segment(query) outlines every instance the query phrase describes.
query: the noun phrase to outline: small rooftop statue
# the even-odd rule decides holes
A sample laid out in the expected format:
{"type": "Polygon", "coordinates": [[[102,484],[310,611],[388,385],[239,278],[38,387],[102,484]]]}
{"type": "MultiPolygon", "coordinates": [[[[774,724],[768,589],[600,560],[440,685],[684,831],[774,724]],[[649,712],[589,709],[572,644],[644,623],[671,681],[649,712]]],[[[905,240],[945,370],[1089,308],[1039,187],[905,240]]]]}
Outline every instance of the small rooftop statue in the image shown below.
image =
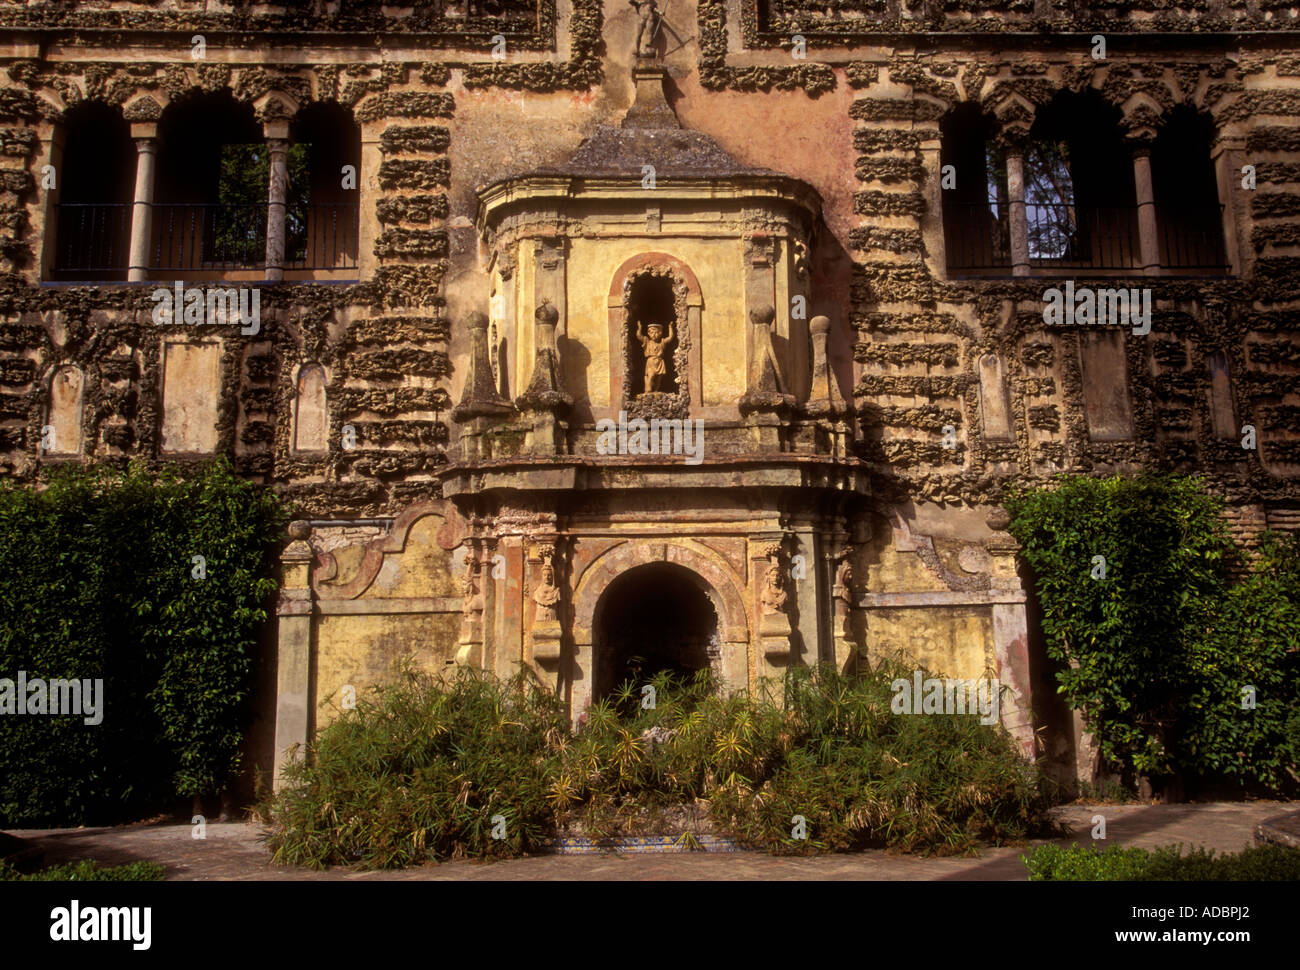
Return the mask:
{"type": "Polygon", "coordinates": [[[638,57],[654,58],[656,54],[654,46],[663,21],[662,15],[658,12],[656,0],[629,0],[629,4],[636,9],[639,20],[633,53],[638,57]]]}

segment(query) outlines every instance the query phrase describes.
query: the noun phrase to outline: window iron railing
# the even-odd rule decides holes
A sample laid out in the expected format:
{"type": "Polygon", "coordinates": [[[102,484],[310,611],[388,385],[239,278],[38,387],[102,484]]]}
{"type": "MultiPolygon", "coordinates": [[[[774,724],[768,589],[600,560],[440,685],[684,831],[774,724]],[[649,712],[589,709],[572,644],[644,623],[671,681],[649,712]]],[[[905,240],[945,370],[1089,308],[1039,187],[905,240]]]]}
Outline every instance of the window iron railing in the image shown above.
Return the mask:
{"type": "MultiPolygon", "coordinates": [[[[1143,269],[1137,205],[1100,207],[1064,204],[1025,203],[1029,265],[1037,271],[1070,270],[1117,271],[1143,269]]],[[[978,202],[974,204],[944,204],[943,213],[948,270],[955,274],[1006,271],[1012,266],[1008,205],[978,202]]],[[[1160,267],[1166,270],[1195,270],[1227,272],[1222,207],[1156,207],[1156,220],[1160,267]]]]}
{"type": "MultiPolygon", "coordinates": [[[[265,266],[267,206],[263,204],[228,205],[193,203],[155,203],[151,207],[150,269],[164,272],[257,270],[265,266]]],[[[85,274],[110,278],[127,272],[134,204],[96,204],[64,203],[57,206],[53,270],[61,276],[85,274]]],[[[354,269],[358,266],[359,206],[355,201],[291,207],[286,213],[285,269],[305,271],[354,269]]]]}
{"type": "Polygon", "coordinates": [[[359,224],[359,204],[355,202],[309,204],[304,207],[291,207],[286,215],[286,241],[284,265],[286,269],[319,271],[357,268],[359,224]]]}
{"type": "Polygon", "coordinates": [[[156,203],[152,206],[153,221],[151,269],[170,271],[218,270],[242,270],[262,268],[265,259],[267,208],[266,204],[156,203]]]}
{"type": "Polygon", "coordinates": [[[121,274],[128,268],[133,205],[129,203],[104,204],[62,203],[57,207],[53,269],[59,273],[121,274]]]}

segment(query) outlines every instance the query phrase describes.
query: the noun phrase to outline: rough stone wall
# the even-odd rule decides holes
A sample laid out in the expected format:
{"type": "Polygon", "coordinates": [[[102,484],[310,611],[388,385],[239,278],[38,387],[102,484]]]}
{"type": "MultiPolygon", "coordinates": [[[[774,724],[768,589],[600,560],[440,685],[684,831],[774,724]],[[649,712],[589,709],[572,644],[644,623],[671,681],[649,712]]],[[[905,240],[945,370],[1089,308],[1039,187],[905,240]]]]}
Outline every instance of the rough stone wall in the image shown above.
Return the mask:
{"type": "MultiPolygon", "coordinates": [[[[707,131],[742,161],[782,168],[814,183],[826,200],[826,232],[815,255],[812,311],[831,313],[843,369],[866,430],[864,450],[896,497],[989,503],[1007,478],[1147,464],[1202,471],[1236,499],[1294,504],[1300,458],[1296,286],[1300,207],[1296,203],[1300,63],[1262,33],[1237,41],[1211,30],[1281,30],[1296,18],[1291,8],[1237,3],[1096,10],[1040,3],[841,4],[838,19],[814,4],[703,2],[693,18],[672,11],[687,45],[667,57],[684,123],[707,131]],[[1156,323],[1149,338],[1125,337],[1133,437],[1099,442],[1088,433],[1078,333],[1047,333],[1040,321],[1043,280],[946,281],[937,181],[938,120],[951,105],[972,99],[1012,126],[1060,90],[1086,87],[1120,107],[1130,129],[1153,128],[1172,106],[1186,102],[1212,114],[1234,158],[1257,166],[1259,187],[1226,200],[1243,246],[1239,275],[1216,281],[1152,278],[1156,323]],[[1218,349],[1228,353],[1238,424],[1255,424],[1261,445],[1254,452],[1212,434],[1205,358],[1218,349]],[[992,440],[982,429],[978,360],[995,352],[1008,386],[1012,440],[992,440]],[[1107,61],[1091,60],[1086,33],[1104,29],[1113,40],[1107,61]],[[1031,52],[1012,30],[1051,30],[1031,52]],[[806,61],[790,55],[795,31],[810,45],[806,61]],[[957,448],[942,447],[943,426],[957,428],[957,448]],[[820,137],[799,129],[798,118],[814,120],[820,137]]],[[[85,453],[107,459],[158,456],[162,418],[161,341],[195,335],[152,325],[147,287],[41,287],[36,276],[47,208],[40,180],[53,131],[67,108],[85,99],[104,100],[133,121],[152,121],[187,91],[229,89],[266,121],[316,100],[337,101],[353,112],[363,129],[363,252],[359,282],[348,286],[266,285],[262,294],[266,327],[251,339],[230,328],[208,328],[223,344],[217,442],[243,473],[277,483],[311,514],[390,514],[436,487],[429,473],[446,459],[449,405],[458,388],[465,345],[451,321],[486,302],[487,285],[473,226],[475,187],[507,172],[565,157],[594,124],[614,120],[631,99],[625,69],[632,11],[583,0],[536,9],[506,3],[497,17],[466,18],[456,7],[415,6],[405,18],[362,4],[180,9],[167,3],[27,6],[0,11],[0,26],[42,29],[53,42],[45,56],[13,35],[4,49],[0,119],[0,471],[28,479],[42,460],[39,446],[53,373],[71,363],[83,371],[85,453]],[[312,360],[326,367],[331,440],[327,454],[296,455],[290,447],[295,374],[312,360]],[[337,45],[312,59],[238,31],[284,32],[319,28],[337,33],[337,45]],[[359,40],[382,28],[396,47],[417,31],[424,53],[363,51],[359,40]],[[191,32],[208,31],[207,60],[190,58],[191,32]],[[487,53],[494,33],[507,37],[509,57],[498,62],[487,53]]]]}

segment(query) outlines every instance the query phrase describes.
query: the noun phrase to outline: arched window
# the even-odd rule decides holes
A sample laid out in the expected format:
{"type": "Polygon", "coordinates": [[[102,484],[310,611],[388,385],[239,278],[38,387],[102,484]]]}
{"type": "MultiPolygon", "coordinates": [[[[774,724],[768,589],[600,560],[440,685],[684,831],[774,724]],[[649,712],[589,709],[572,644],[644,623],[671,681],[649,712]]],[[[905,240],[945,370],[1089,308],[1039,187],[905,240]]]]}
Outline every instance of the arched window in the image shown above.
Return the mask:
{"type": "Polygon", "coordinates": [[[171,271],[252,269],[264,264],[270,157],[251,106],[236,101],[229,91],[193,94],[170,104],[160,120],[152,243],[153,267],[171,271]]]}
{"type": "Polygon", "coordinates": [[[84,102],[68,109],[62,126],[65,134],[60,161],[56,162],[55,185],[58,200],[51,277],[58,280],[125,280],[129,253],[135,168],[135,152],[127,122],[118,110],[98,102],[84,102]]]}
{"type": "Polygon", "coordinates": [[[355,268],[357,264],[359,212],[360,128],[348,111],[335,102],[311,104],[296,115],[290,127],[291,146],[289,153],[290,186],[286,217],[285,268],[293,270],[321,270],[355,268]]]}

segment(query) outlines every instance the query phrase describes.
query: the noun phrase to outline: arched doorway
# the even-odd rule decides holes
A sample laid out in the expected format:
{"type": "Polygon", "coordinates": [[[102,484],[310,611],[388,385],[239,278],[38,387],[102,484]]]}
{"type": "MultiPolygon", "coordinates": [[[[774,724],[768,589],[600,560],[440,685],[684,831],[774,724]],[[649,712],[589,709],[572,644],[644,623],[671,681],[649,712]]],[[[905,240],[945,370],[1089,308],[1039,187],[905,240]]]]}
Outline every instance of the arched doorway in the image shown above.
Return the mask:
{"type": "Polygon", "coordinates": [[[614,578],[600,598],[594,620],[594,697],[600,700],[626,680],[642,683],[664,670],[688,676],[709,666],[719,650],[719,617],[703,580],[690,570],[672,563],[658,562],[635,567],[614,578]]]}

